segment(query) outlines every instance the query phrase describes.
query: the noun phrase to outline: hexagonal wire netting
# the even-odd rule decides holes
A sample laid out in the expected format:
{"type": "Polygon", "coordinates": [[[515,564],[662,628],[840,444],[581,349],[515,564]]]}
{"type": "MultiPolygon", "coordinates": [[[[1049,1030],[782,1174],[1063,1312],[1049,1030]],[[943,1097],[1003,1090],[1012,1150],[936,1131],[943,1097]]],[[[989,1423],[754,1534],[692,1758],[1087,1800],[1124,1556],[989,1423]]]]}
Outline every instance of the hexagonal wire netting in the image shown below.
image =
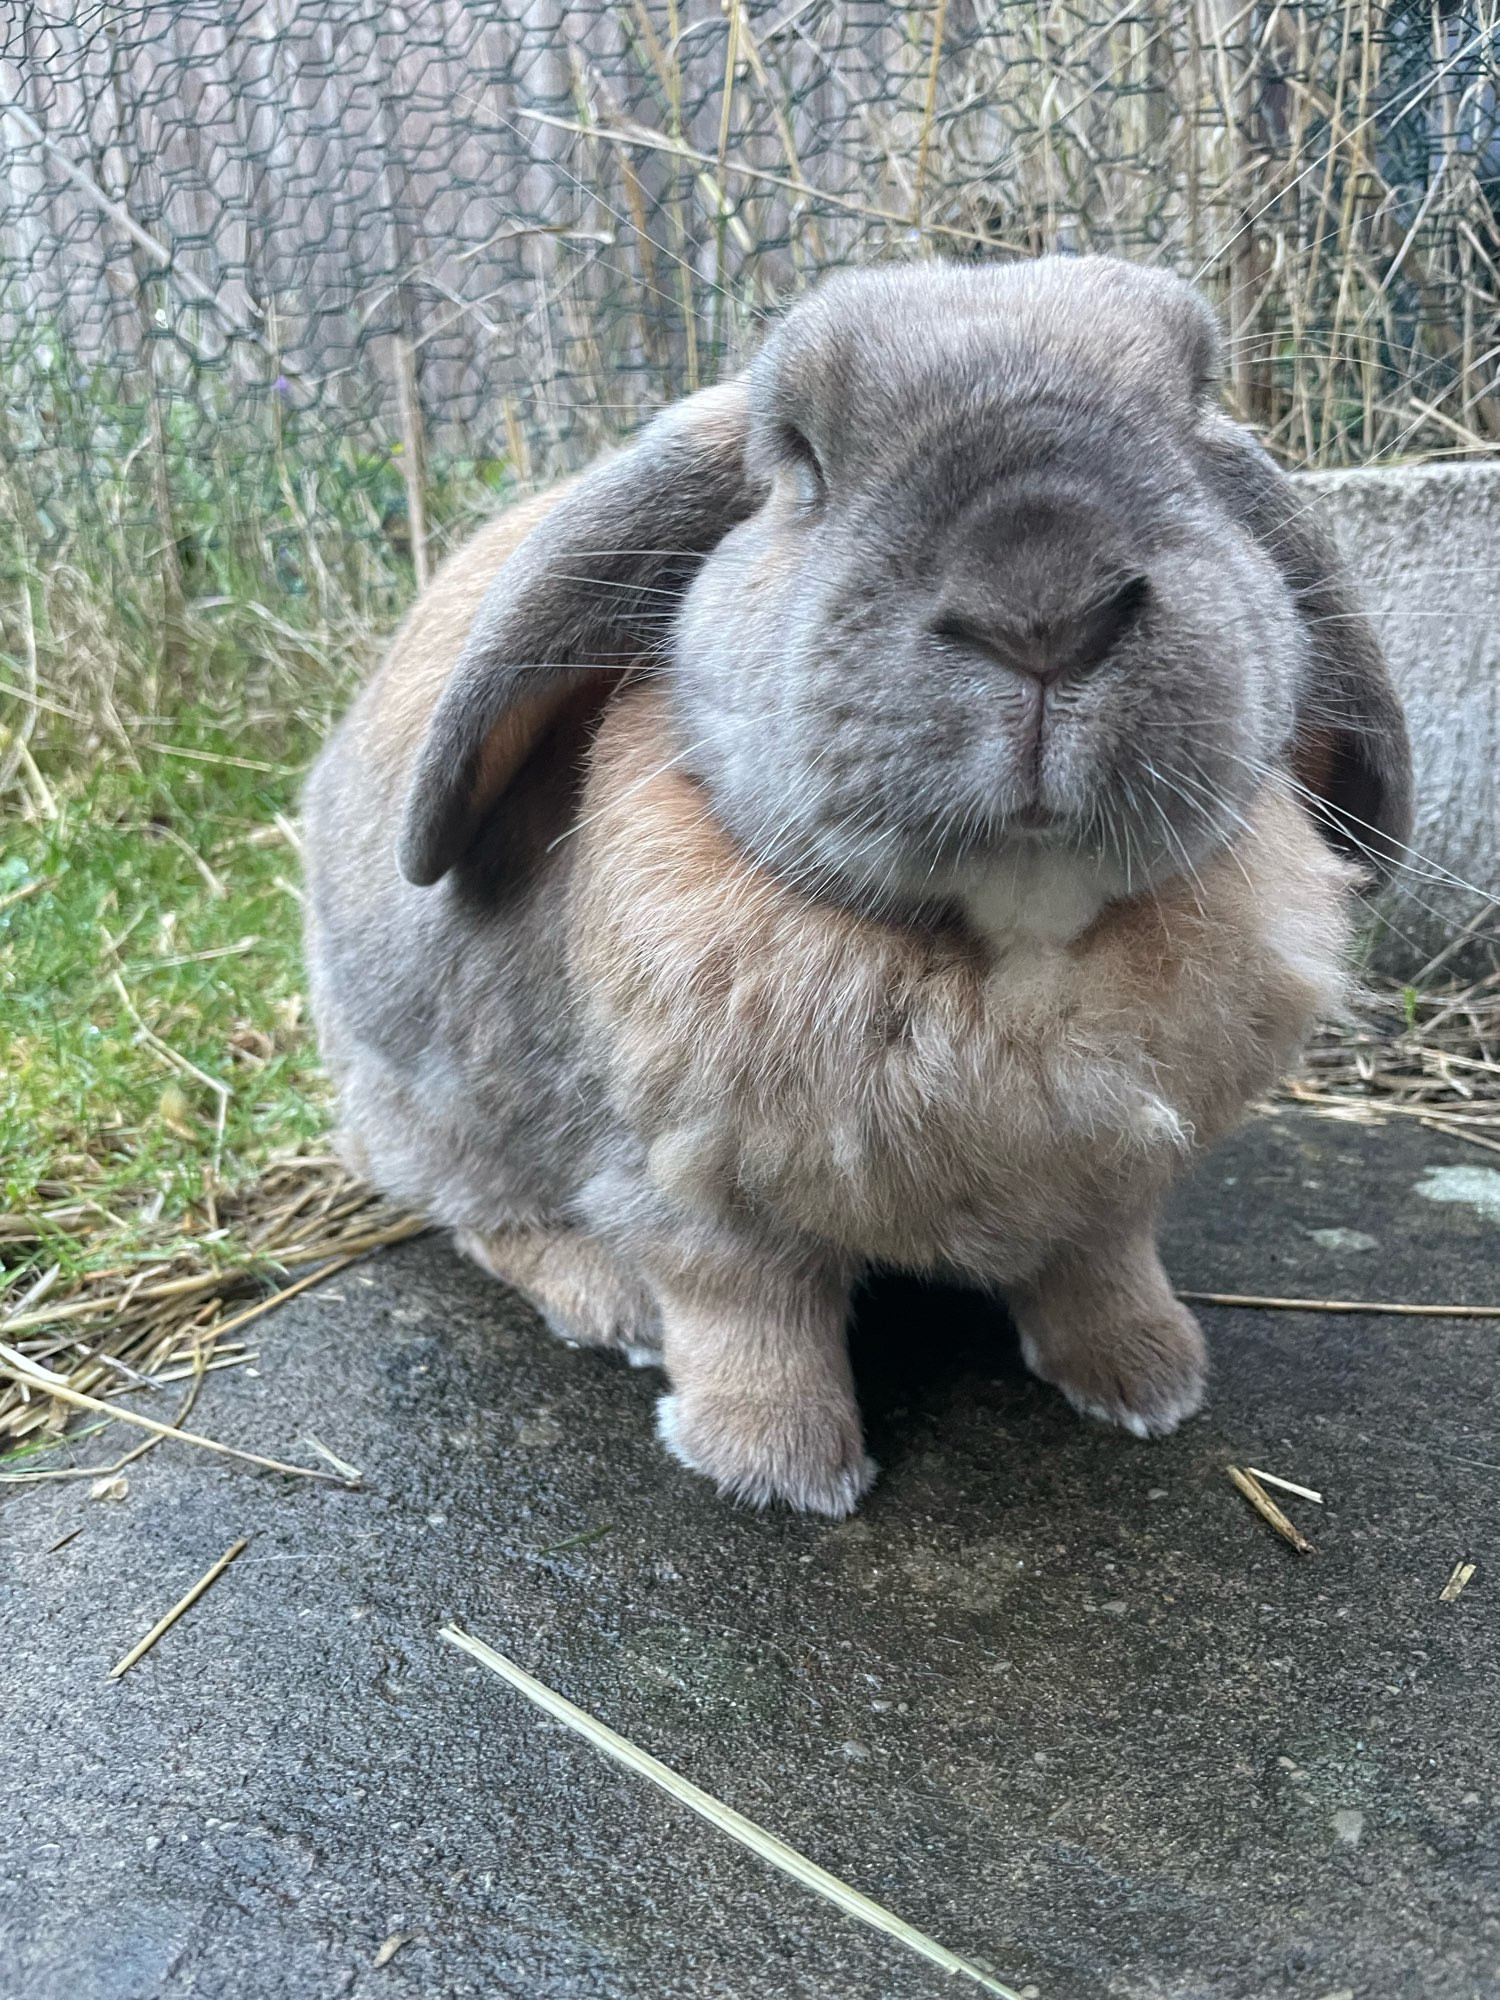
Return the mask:
{"type": "Polygon", "coordinates": [[[1229,323],[1231,397],[1286,462],[1320,464],[1494,449],[1500,440],[1500,0],[1133,0],[933,0],[909,7],[855,0],[459,0],[184,0],[182,5],[13,6],[0,29],[0,369],[0,538],[10,582],[45,594],[50,564],[108,551],[119,575],[156,577],[166,610],[245,591],[322,594],[379,620],[447,538],[512,485],[545,478],[731,364],[762,315],[828,265],[886,257],[1011,257],[1048,249],[1111,248],[1203,278],[1229,323]]]}

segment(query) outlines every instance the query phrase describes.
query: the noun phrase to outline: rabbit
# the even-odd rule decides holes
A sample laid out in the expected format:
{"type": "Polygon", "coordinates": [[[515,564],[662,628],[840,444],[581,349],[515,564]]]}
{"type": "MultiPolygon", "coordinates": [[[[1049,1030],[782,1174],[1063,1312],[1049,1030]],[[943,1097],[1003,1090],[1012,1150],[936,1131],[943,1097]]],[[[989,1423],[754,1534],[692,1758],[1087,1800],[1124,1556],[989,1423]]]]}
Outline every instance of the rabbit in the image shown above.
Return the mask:
{"type": "Polygon", "coordinates": [[[351,1162],[530,1299],[557,1334],[666,1368],[657,1429],[668,1450],[731,1497],[842,1517],[872,1482],[845,1339],[851,1288],[875,1265],[958,1277],[1006,1301],[1030,1368],[1083,1412],[1145,1438],[1167,1434],[1203,1401],[1205,1341],[1158,1259],[1154,1220],[1171,1182],[1286,1068],[1314,1020],[1341,1005],[1358,895],[1388,868],[1411,823],[1410,761],[1402,714],[1376,641],[1291,484],[1215,402],[1219,333],[1205,299],[1178,278],[1102,256],[996,265],[930,263],[835,273],[786,312],[744,374],[662,411],[630,444],[489,525],[440,569],[313,769],[305,800],[310,991],[351,1162]]]}

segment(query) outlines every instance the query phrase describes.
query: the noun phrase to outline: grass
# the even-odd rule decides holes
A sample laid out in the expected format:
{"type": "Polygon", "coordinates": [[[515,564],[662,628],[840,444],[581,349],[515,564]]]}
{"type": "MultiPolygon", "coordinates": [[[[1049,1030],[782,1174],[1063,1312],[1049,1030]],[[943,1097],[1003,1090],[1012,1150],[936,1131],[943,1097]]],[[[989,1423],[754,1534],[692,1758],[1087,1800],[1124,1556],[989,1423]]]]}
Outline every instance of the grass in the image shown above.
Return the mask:
{"type": "MultiPolygon", "coordinates": [[[[120,1263],[161,1260],[220,1231],[220,1208],[279,1158],[324,1151],[329,1102],[303,1000],[296,811],[301,780],[328,726],[416,587],[401,444],[371,415],[339,432],[269,382],[182,381],[169,355],[143,374],[87,366],[54,326],[39,324],[9,346],[0,371],[0,1017],[7,1055],[0,1083],[0,1306],[14,1304],[45,1275],[56,1296],[120,1263]]],[[[432,461],[426,515],[433,557],[512,490],[506,461],[449,456],[432,461]]],[[[232,1221],[220,1254],[234,1255],[232,1221]]]]}
{"type": "Polygon", "coordinates": [[[50,780],[59,807],[52,821],[0,824],[0,927],[0,986],[9,1050],[0,1089],[0,1208],[39,1232],[7,1262],[6,1287],[13,1293],[55,1263],[64,1284],[127,1254],[143,1223],[211,1228],[218,1196],[278,1155],[318,1148],[329,1102],[303,1006],[295,834],[290,817],[316,732],[308,722],[230,730],[202,713],[186,713],[138,746],[131,764],[102,763],[73,782],[50,780]]]}
{"type": "MultiPolygon", "coordinates": [[[[416,587],[399,444],[373,423],[343,436],[270,394],[219,383],[210,409],[166,378],[152,386],[84,367],[44,328],[0,370],[0,1014],[0,1308],[7,1338],[82,1394],[191,1378],[254,1359],[237,1330],[267,1307],[266,1289],[329,1268],[412,1229],[326,1157],[330,1097],[303,999],[296,810],[302,778],[326,730],[416,587]]],[[[502,461],[437,460],[426,518],[433,557],[510,490],[502,461]]],[[[0,1372],[0,1440],[6,1477],[65,1477],[47,1457],[67,1413],[0,1372]]]]}
{"type": "MultiPolygon", "coordinates": [[[[388,1240],[402,1225],[326,1158],[329,1099],[303,997],[296,814],[300,778],[324,729],[332,679],[287,714],[190,707],[171,718],[134,718],[124,751],[52,753],[25,815],[0,821],[0,1012],[7,1046],[0,1095],[0,1294],[7,1315],[3,1338],[79,1392],[114,1393],[142,1379],[190,1381],[179,1423],[209,1370],[254,1361],[238,1332],[266,1306],[245,1300],[312,1264],[336,1270],[372,1236],[388,1240]]],[[[0,1461],[6,1480],[68,1476],[50,1455],[71,1413],[62,1400],[19,1385],[7,1364],[0,1390],[0,1461]]],[[[100,1427],[74,1424],[70,1445],[100,1427]]]]}

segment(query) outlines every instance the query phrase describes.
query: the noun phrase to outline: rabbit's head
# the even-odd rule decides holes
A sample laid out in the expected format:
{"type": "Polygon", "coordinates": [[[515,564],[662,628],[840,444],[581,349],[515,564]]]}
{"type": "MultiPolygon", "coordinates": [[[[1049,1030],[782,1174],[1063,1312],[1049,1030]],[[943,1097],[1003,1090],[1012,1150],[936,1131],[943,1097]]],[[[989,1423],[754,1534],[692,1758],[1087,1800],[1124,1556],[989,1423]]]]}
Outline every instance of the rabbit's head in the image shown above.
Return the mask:
{"type": "Polygon", "coordinates": [[[597,677],[643,667],[666,677],[679,738],[671,753],[700,781],[717,818],[744,849],[810,892],[885,913],[960,904],[981,927],[1076,931],[1104,902],[1189,870],[1233,836],[1254,796],[1277,781],[1300,786],[1335,838],[1379,861],[1407,829],[1409,777],[1401,714],[1368,628],[1343,598],[1325,545],[1270,462],[1213,404],[1217,328],[1201,297],[1180,280],[1099,257],[986,267],[926,265],[838,275],[788,314],[740,381],[678,406],[575,487],[500,574],[439,707],[410,795],[401,859],[413,880],[434,880],[456,857],[540,730],[597,677]]]}

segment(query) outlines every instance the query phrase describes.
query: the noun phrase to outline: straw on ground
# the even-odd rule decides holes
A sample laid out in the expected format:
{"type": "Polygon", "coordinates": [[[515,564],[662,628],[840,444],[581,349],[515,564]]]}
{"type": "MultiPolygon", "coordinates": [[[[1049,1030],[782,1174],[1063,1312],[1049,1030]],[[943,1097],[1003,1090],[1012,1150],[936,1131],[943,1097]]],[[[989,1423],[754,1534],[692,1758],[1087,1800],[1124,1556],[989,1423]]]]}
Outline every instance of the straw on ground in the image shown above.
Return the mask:
{"type": "Polygon", "coordinates": [[[1258,1514],[1293,1548],[1300,1554],[1311,1554],[1314,1549],[1283,1511],[1271,1498],[1256,1478],[1238,1466],[1230,1465],[1226,1469],[1232,1482],[1258,1514]]]}
{"type": "Polygon", "coordinates": [[[867,1926],[896,1940],[950,1974],[965,1976],[1001,2000],[1020,2000],[1016,1992],[979,1965],[956,1954],[798,1852],[772,1834],[702,1790],[532,1676],[485,1643],[452,1623],[442,1626],[440,1636],[469,1655],[608,1756],[654,1784],[754,1854],[867,1926]]]}
{"type": "Polygon", "coordinates": [[[31,1361],[4,1343],[0,1343],[0,1373],[27,1387],[33,1388],[63,1403],[152,1433],[163,1440],[182,1442],[262,1469],[351,1488],[354,1482],[336,1473],[292,1464],[236,1448],[200,1434],[169,1425],[71,1389],[61,1377],[31,1361]]]}
{"type": "Polygon", "coordinates": [[[1462,1562],[1457,1564],[1440,1594],[1440,1601],[1446,1603],[1455,1601],[1462,1593],[1475,1575],[1477,1566],[1474,1562],[1462,1562]]]}
{"type": "Polygon", "coordinates": [[[1500,1304],[1430,1304],[1418,1302],[1324,1299],[1182,1290],[1176,1294],[1183,1301],[1220,1307],[1344,1314],[1361,1314],[1470,1319],[1500,1319],[1500,1304]]]}
{"type": "Polygon", "coordinates": [[[155,1625],[110,1670],[109,1679],[118,1680],[149,1651],[163,1635],[210,1587],[248,1545],[248,1538],[242,1537],[236,1541],[155,1625]]]}

